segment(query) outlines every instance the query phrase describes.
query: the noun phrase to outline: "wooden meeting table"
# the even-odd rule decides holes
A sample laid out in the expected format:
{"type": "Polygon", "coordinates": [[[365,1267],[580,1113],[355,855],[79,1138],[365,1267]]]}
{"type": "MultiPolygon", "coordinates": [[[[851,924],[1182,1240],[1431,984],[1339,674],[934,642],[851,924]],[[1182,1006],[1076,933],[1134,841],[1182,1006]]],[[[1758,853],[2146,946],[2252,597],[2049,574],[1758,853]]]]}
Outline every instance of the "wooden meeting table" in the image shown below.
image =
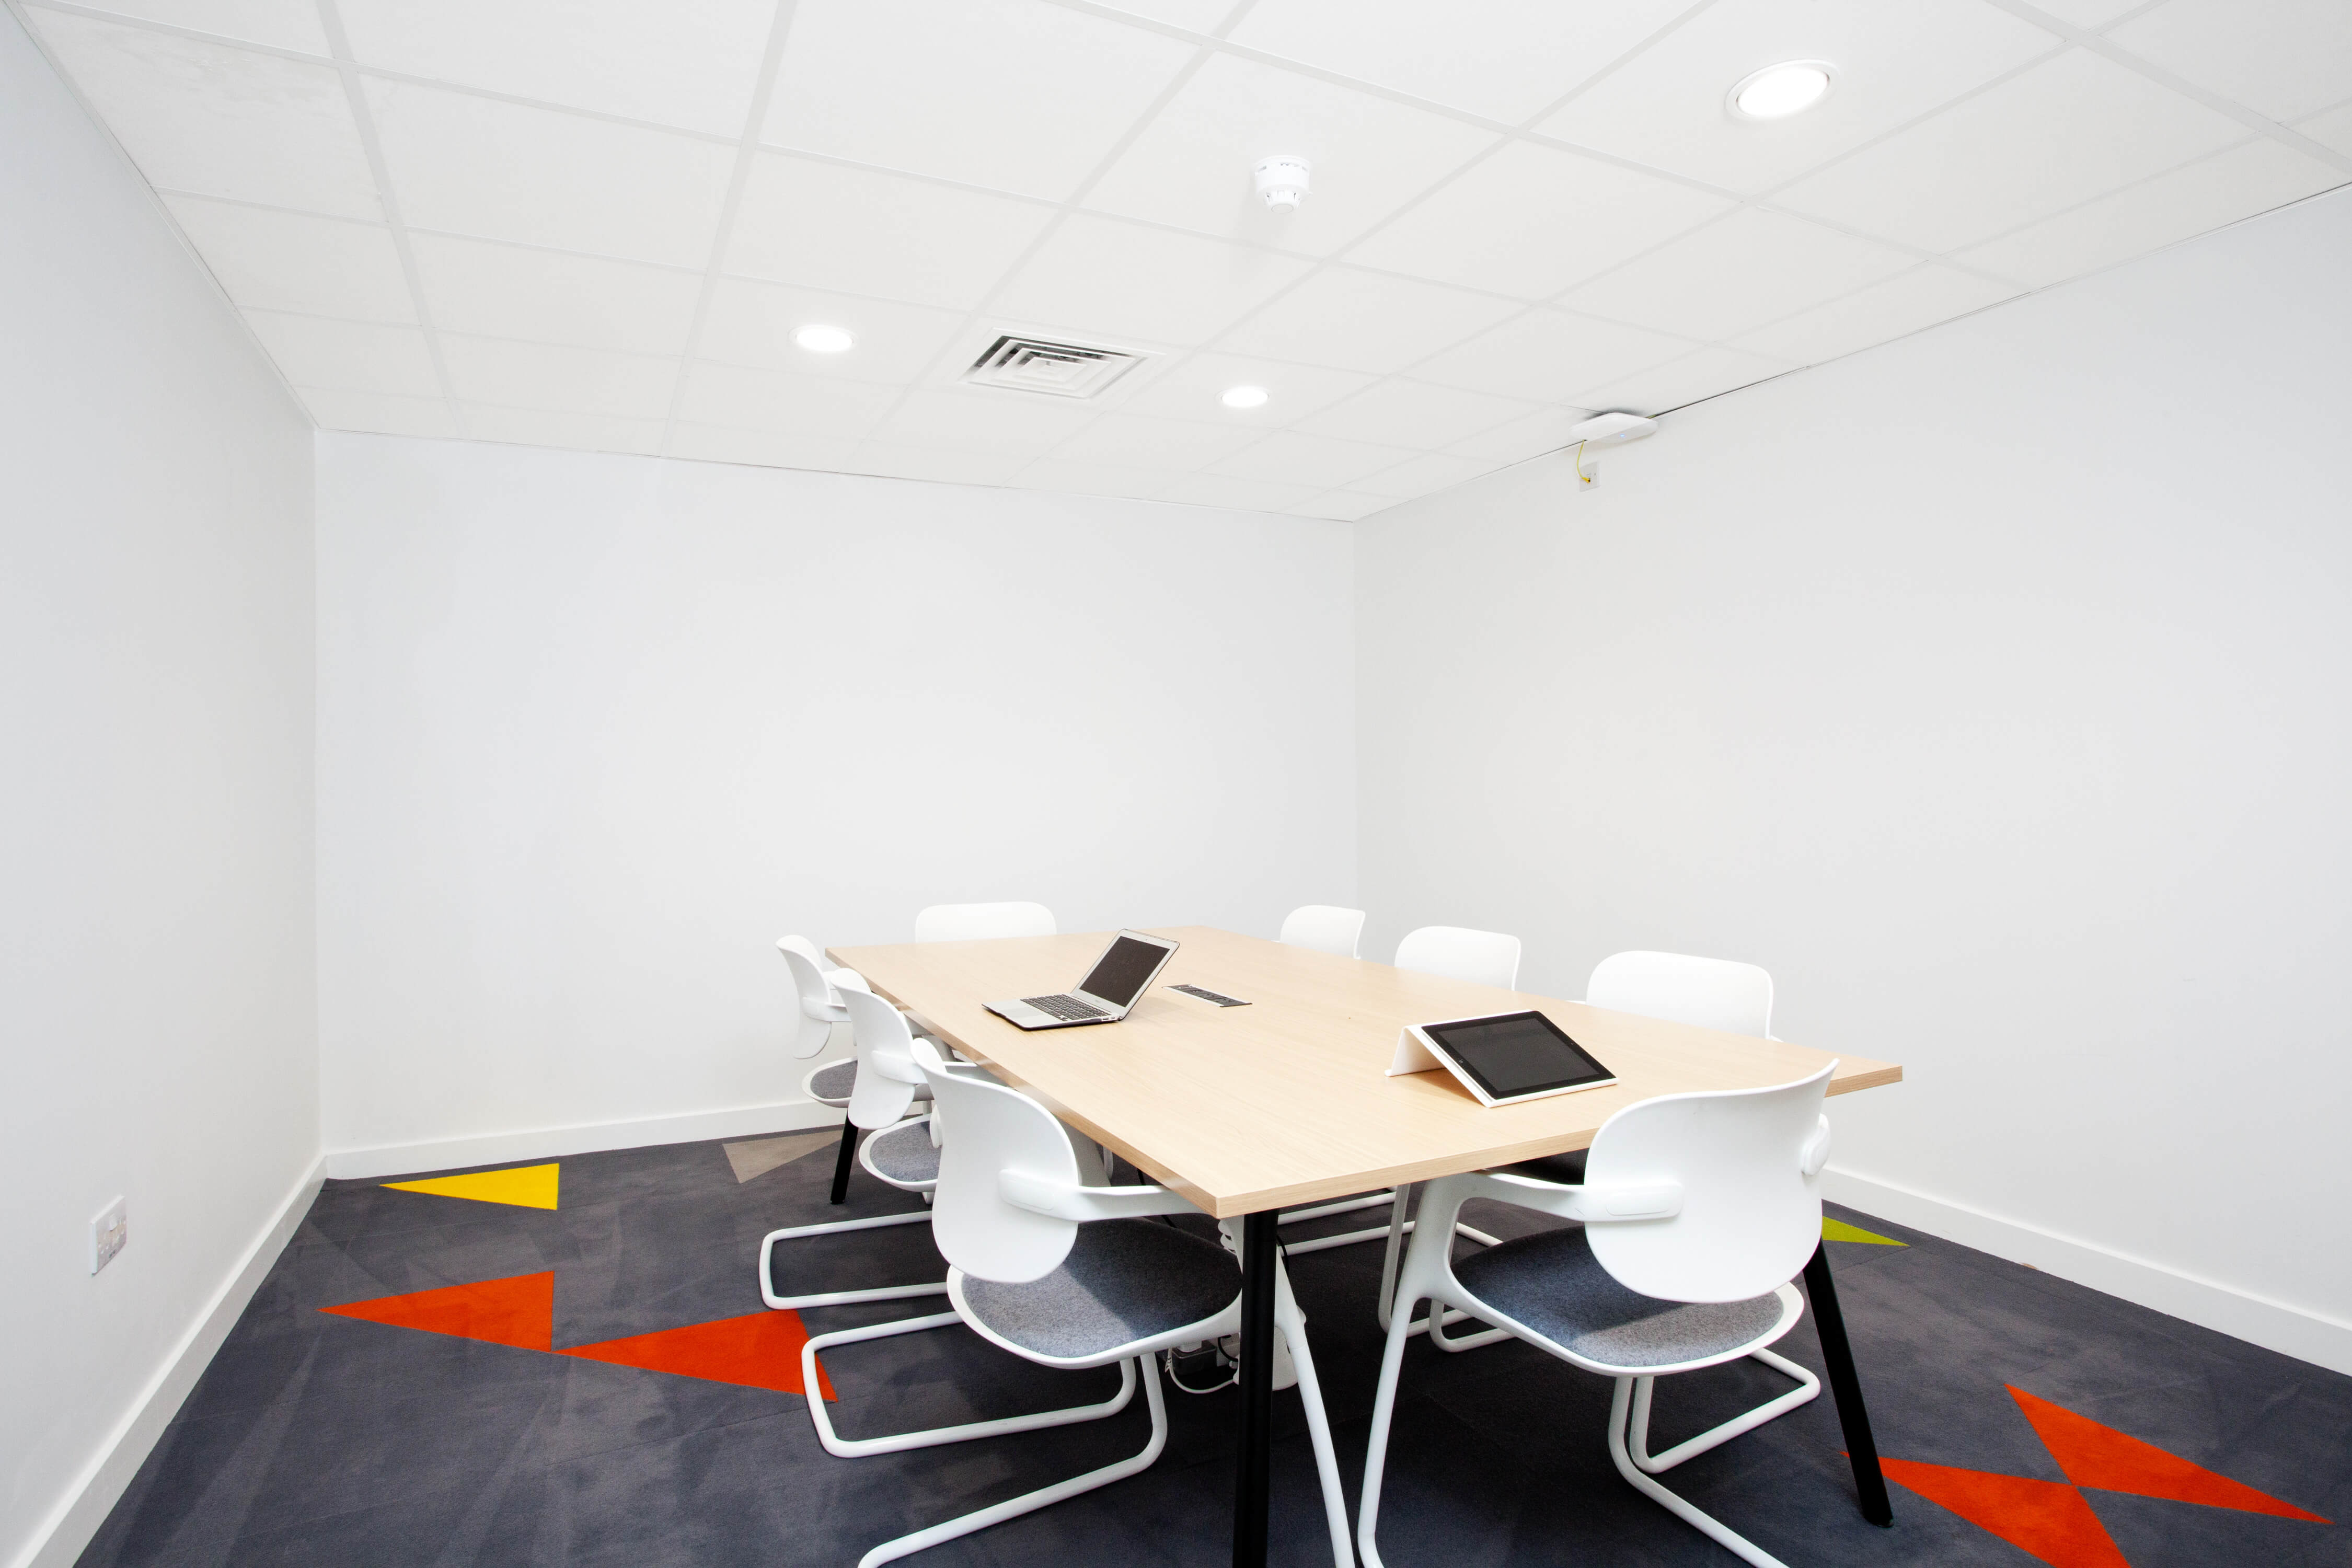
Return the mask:
{"type": "MultiPolygon", "coordinates": [[[[1242,1417],[1233,1562],[1239,1568],[1263,1568],[1267,1546],[1276,1233],[1280,1210],[1585,1147],[1613,1111],[1660,1094],[1763,1087],[1801,1079],[1829,1059],[1828,1053],[1396,969],[1201,926],[1156,931],[1182,945],[1153,987],[1120,1024],[1024,1033],[984,1009],[985,1001],[1067,991],[1108,942],[1109,933],[833,949],[829,954],[956,1049],[1217,1218],[1243,1216],[1242,1417]],[[1544,1012],[1618,1075],[1617,1085],[1488,1110],[1443,1071],[1386,1077],[1400,1030],[1412,1024],[1529,1009],[1544,1012]],[[1188,982],[1252,1005],[1223,1009],[1165,989],[1188,982]]],[[[1864,1516],[1885,1525],[1892,1514],[1824,1253],[1817,1249],[1804,1276],[1864,1516]]],[[[1897,1065],[1843,1057],[1827,1092],[1835,1095],[1900,1081],[1897,1065]]]]}

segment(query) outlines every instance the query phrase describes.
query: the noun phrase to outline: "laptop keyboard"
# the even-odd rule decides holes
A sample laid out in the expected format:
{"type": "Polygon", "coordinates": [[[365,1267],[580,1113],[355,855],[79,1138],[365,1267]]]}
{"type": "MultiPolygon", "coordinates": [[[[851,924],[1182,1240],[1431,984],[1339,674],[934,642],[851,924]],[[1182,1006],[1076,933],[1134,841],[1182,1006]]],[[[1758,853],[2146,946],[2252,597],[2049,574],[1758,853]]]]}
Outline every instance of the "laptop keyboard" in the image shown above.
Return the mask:
{"type": "Polygon", "coordinates": [[[1059,1019],[1073,1021],[1108,1017],[1108,1013],[1062,994],[1022,998],[1024,1003],[1059,1019]]]}

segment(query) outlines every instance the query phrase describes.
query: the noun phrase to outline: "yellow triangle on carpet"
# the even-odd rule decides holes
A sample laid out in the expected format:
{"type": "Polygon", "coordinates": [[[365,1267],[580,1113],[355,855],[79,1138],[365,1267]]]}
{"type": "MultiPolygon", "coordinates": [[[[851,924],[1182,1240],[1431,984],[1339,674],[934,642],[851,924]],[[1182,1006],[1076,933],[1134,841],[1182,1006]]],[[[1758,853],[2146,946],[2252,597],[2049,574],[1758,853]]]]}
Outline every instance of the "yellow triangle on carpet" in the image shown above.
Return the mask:
{"type": "Polygon", "coordinates": [[[383,1184],[392,1189],[486,1202],[552,1210],[558,1208],[559,1163],[550,1163],[537,1165],[457,1175],[383,1184]]]}
{"type": "Polygon", "coordinates": [[[1907,1247],[1906,1243],[1864,1230],[1824,1215],[1821,1232],[1824,1239],[1893,1247],[1907,1247]]]}

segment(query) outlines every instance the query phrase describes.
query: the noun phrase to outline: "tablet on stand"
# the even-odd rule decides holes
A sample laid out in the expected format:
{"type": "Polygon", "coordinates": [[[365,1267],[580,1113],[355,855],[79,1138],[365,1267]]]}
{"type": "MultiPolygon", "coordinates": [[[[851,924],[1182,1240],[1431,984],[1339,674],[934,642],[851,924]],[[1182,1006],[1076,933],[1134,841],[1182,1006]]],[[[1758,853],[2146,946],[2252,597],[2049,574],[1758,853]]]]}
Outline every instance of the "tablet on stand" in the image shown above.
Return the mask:
{"type": "Polygon", "coordinates": [[[1489,1108],[1617,1083],[1617,1078],[1541,1012],[1521,1012],[1411,1026],[1402,1031],[1389,1077],[1445,1068],[1483,1104],[1489,1108]]]}

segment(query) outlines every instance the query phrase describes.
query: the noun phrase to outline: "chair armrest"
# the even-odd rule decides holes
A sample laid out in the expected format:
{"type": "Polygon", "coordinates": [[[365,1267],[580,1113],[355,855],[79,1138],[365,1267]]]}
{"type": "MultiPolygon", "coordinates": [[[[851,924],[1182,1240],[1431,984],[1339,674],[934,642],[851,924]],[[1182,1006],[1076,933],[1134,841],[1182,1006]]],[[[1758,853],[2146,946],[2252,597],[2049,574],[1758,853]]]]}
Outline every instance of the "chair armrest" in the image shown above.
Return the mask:
{"type": "Polygon", "coordinates": [[[1160,1186],[1116,1187],[1084,1187],[1007,1169],[998,1173],[999,1194],[1008,1203],[1041,1215],[1078,1222],[1199,1213],[1198,1207],[1181,1196],[1160,1186]]]}
{"type": "Polygon", "coordinates": [[[1678,1182],[1568,1185],[1503,1173],[1485,1173],[1477,1177],[1477,1195],[1586,1223],[1618,1223],[1671,1217],[1680,1213],[1685,1191],[1678,1182]]]}

